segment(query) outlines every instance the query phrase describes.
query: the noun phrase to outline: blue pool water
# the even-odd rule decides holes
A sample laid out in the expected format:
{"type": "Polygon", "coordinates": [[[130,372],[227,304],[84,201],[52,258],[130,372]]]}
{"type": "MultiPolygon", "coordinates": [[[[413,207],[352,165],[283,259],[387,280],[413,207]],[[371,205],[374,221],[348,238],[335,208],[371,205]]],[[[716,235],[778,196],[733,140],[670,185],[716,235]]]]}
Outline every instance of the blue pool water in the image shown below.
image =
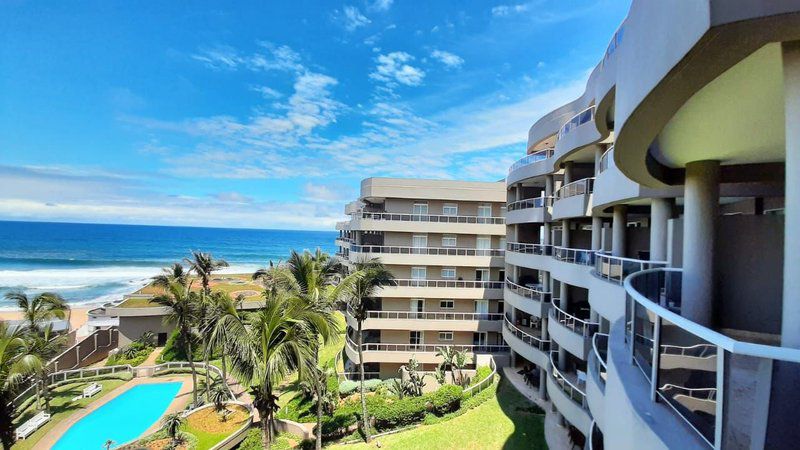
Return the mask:
{"type": "Polygon", "coordinates": [[[159,420],[177,394],[181,386],[182,382],[170,382],[168,383],[146,384],[135,386],[89,414],[71,427],[67,431],[51,449],[56,450],[102,450],[106,441],[110,439],[116,443],[112,448],[138,438],[151,426],[159,420]]]}

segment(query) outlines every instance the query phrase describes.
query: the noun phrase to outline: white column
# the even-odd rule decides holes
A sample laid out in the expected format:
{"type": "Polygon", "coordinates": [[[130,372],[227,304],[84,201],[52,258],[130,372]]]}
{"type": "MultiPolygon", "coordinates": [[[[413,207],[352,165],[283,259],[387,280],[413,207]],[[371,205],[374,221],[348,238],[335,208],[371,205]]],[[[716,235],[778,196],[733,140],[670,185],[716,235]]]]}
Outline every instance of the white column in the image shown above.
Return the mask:
{"type": "Polygon", "coordinates": [[[672,215],[673,199],[657,198],[653,198],[651,202],[650,233],[650,260],[655,261],[667,261],[668,232],[668,222],[672,215]]]}
{"type": "Polygon", "coordinates": [[[563,184],[565,185],[571,182],[572,180],[572,173],[573,165],[572,161],[568,161],[564,163],[563,176],[563,184]]]}
{"type": "Polygon", "coordinates": [[[687,163],[686,168],[684,203],[684,217],[682,295],[681,315],[704,326],[711,325],[715,278],[713,262],[719,206],[719,161],[706,160],[687,163]]]}
{"type": "Polygon", "coordinates": [[[554,184],[554,180],[553,175],[547,175],[545,178],[545,197],[549,197],[553,195],[554,184]]]}
{"type": "Polygon", "coordinates": [[[612,255],[617,256],[624,257],[626,252],[626,240],[627,218],[627,205],[615,205],[613,209],[612,236],[612,255]]]}
{"type": "Polygon", "coordinates": [[[599,174],[600,162],[601,158],[605,151],[604,147],[602,146],[598,146],[595,148],[594,157],[594,173],[595,177],[599,174]]]}
{"type": "Polygon", "coordinates": [[[570,232],[569,228],[570,222],[568,219],[562,220],[562,226],[561,247],[570,247],[570,232]]]}
{"type": "Polygon", "coordinates": [[[601,250],[602,244],[602,233],[603,219],[600,217],[596,217],[592,216],[591,242],[591,249],[595,251],[601,250]]]}
{"type": "Polygon", "coordinates": [[[800,251],[800,179],[800,41],[782,43],[783,56],[786,142],[785,161],[785,212],[783,285],[782,322],[781,345],[800,349],[800,251]]]}

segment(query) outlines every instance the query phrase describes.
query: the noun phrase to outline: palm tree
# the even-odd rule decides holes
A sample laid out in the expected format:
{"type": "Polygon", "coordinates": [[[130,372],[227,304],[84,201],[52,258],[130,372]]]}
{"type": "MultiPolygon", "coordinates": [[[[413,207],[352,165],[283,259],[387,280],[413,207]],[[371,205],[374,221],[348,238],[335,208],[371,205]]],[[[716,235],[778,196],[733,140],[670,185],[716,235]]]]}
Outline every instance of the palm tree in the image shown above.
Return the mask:
{"type": "Polygon", "coordinates": [[[469,362],[469,355],[467,350],[462,349],[462,350],[454,352],[454,356],[452,362],[454,370],[458,370],[458,383],[464,388],[466,380],[465,381],[463,374],[463,369],[469,362]]]}
{"type": "Polygon", "coordinates": [[[104,444],[104,446],[106,450],[110,450],[112,445],[116,444],[115,443],[115,441],[108,439],[104,444]]]}
{"type": "Polygon", "coordinates": [[[15,302],[18,308],[22,310],[22,316],[29,330],[34,331],[39,331],[43,323],[55,319],[63,319],[67,318],[69,311],[69,307],[65,300],[58,294],[46,292],[36,295],[31,298],[24,293],[19,291],[5,293],[5,299],[15,302]]]}
{"type": "Polygon", "coordinates": [[[217,382],[210,388],[211,394],[211,401],[213,402],[216,412],[221,415],[223,421],[227,419],[227,412],[225,404],[229,399],[229,394],[226,386],[224,382],[217,382]]]}
{"type": "Polygon", "coordinates": [[[295,371],[299,372],[300,377],[305,377],[305,370],[316,364],[315,349],[319,341],[317,333],[324,338],[336,333],[336,325],[331,316],[307,307],[303,300],[285,293],[279,293],[274,296],[267,296],[264,307],[254,312],[245,314],[243,320],[229,325],[233,331],[229,343],[232,371],[251,386],[253,406],[259,411],[262,431],[262,443],[265,449],[269,449],[271,444],[274,415],[279,408],[274,390],[286,376],[295,371]]]}
{"type": "Polygon", "coordinates": [[[184,286],[177,282],[171,282],[167,289],[167,293],[158,296],[153,299],[154,303],[167,307],[170,311],[164,318],[164,323],[174,325],[178,331],[183,348],[191,370],[193,385],[193,400],[195,405],[197,405],[197,376],[194,364],[194,357],[192,345],[192,341],[194,338],[193,328],[197,320],[197,294],[191,291],[191,282],[188,286],[184,286]]]}
{"type": "Polygon", "coordinates": [[[226,359],[227,345],[231,340],[231,325],[241,322],[239,309],[243,299],[242,294],[234,301],[229,294],[222,292],[213,292],[210,298],[210,305],[204,322],[202,334],[208,337],[206,348],[206,358],[208,359],[215,350],[221,352],[221,365],[223,379],[227,381],[227,364],[226,359]]]}
{"type": "Polygon", "coordinates": [[[327,382],[329,377],[336,376],[335,372],[331,368],[323,369],[317,365],[313,365],[305,373],[305,378],[301,381],[300,388],[307,396],[312,398],[316,403],[317,408],[316,415],[317,415],[316,436],[316,449],[320,450],[322,446],[322,422],[323,412],[329,415],[333,413],[335,402],[333,396],[335,393],[329,392],[327,382]]]}
{"type": "Polygon", "coordinates": [[[162,420],[162,427],[171,439],[171,444],[175,449],[181,443],[180,434],[180,429],[184,423],[185,419],[181,412],[177,412],[166,415],[162,420]]]}
{"type": "Polygon", "coordinates": [[[224,267],[228,267],[229,265],[225,260],[219,259],[214,259],[211,253],[206,253],[198,251],[192,251],[192,255],[191,258],[185,258],[184,261],[188,263],[191,270],[194,271],[201,280],[203,291],[206,295],[210,295],[211,292],[209,283],[212,273],[224,267]]]}
{"type": "Polygon", "coordinates": [[[49,381],[51,369],[48,365],[49,361],[59,354],[66,342],[66,335],[58,335],[53,332],[53,325],[49,324],[38,333],[30,333],[26,334],[23,340],[24,342],[19,359],[15,364],[15,371],[21,374],[33,376],[36,381],[39,385],[39,391],[45,402],[45,411],[50,413],[50,400],[49,381]]]}
{"type": "Polygon", "coordinates": [[[437,347],[437,356],[441,356],[442,360],[439,366],[445,374],[449,367],[451,371],[451,375],[452,383],[456,385],[456,379],[454,367],[454,361],[456,356],[456,352],[452,346],[437,347]]]}
{"type": "Polygon", "coordinates": [[[162,274],[152,277],[152,285],[167,289],[171,283],[176,282],[184,286],[188,284],[191,271],[186,269],[181,263],[175,263],[170,267],[162,269],[162,274]]]}
{"type": "Polygon", "coordinates": [[[357,349],[359,356],[360,393],[362,408],[362,424],[366,442],[369,442],[371,438],[369,430],[368,417],[364,387],[365,376],[364,372],[362,344],[363,340],[362,326],[367,317],[370,300],[376,296],[378,289],[394,282],[394,275],[376,258],[356,262],[353,273],[347,276],[341,283],[346,290],[345,300],[354,318],[357,322],[357,349]]]}
{"type": "Polygon", "coordinates": [[[10,329],[5,322],[0,321],[0,442],[3,448],[11,448],[14,442],[13,427],[12,421],[15,412],[12,402],[16,387],[22,382],[23,376],[19,369],[18,361],[25,347],[25,343],[18,328],[10,329]]]}

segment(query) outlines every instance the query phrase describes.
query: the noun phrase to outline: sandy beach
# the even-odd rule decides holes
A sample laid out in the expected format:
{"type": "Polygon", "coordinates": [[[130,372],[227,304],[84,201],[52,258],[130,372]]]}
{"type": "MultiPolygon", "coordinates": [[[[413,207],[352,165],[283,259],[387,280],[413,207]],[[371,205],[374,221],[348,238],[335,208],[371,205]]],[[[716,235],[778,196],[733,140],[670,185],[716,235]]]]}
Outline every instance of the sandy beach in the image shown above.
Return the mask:
{"type": "MultiPolygon", "coordinates": [[[[71,308],[70,321],[71,329],[77,329],[86,324],[88,317],[88,311],[92,308],[85,307],[71,308]]],[[[7,310],[0,310],[0,320],[18,320],[22,318],[21,311],[7,310]]]]}

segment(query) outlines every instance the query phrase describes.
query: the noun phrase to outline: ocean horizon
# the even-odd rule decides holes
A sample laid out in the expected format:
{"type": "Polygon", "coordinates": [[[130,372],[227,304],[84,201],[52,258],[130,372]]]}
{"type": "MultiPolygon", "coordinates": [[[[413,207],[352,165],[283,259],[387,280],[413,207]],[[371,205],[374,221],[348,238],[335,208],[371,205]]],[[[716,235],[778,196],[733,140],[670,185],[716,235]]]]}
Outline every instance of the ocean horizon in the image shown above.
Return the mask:
{"type": "Polygon", "coordinates": [[[266,265],[271,261],[285,260],[292,249],[300,251],[319,248],[329,253],[334,253],[336,231],[314,231],[145,225],[99,224],[50,222],[0,221],[0,310],[14,309],[14,305],[3,298],[6,292],[20,290],[31,295],[47,291],[59,293],[73,306],[88,306],[114,300],[143,286],[164,267],[188,257],[192,249],[210,252],[217,258],[224,259],[231,265],[219,273],[248,273],[266,265]]]}

